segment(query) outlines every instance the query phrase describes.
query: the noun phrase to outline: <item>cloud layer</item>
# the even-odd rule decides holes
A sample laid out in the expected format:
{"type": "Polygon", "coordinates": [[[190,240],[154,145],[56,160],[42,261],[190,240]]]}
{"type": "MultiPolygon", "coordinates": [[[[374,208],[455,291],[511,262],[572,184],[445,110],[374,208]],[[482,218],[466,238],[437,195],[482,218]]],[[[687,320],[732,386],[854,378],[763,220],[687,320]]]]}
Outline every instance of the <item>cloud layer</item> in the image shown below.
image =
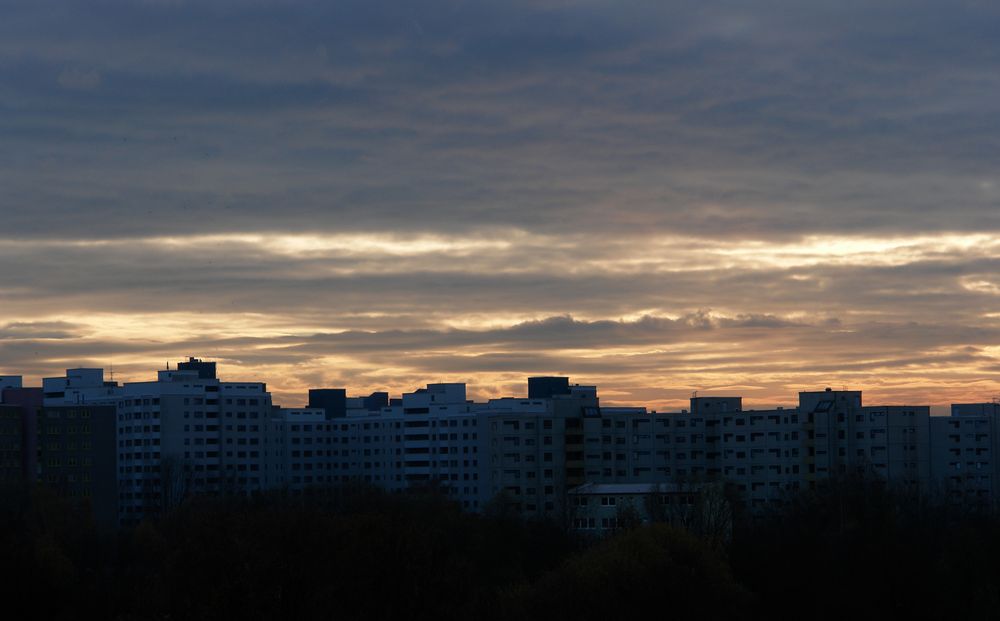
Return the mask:
{"type": "Polygon", "coordinates": [[[35,378],[81,364],[114,365],[118,379],[141,379],[168,360],[189,354],[217,357],[225,375],[266,379],[285,402],[298,403],[308,386],[345,384],[353,391],[410,389],[428,380],[469,380],[481,396],[521,391],[527,373],[564,373],[601,384],[606,400],[672,406],[696,389],[740,392],[759,405],[792,401],[796,389],[848,384],[890,402],[988,399],[1000,386],[1000,119],[1000,9],[986,2],[758,3],[416,2],[339,2],[0,2],[0,370],[35,378]]]}

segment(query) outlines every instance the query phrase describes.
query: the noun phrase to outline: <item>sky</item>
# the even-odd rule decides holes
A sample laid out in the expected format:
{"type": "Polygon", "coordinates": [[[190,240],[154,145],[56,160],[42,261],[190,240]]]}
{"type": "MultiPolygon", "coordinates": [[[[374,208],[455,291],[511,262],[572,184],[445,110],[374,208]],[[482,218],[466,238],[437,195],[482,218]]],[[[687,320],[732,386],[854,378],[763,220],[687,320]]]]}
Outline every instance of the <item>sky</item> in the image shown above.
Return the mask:
{"type": "Polygon", "coordinates": [[[309,387],[347,387],[349,394],[410,391],[429,382],[466,381],[474,398],[524,394],[527,375],[558,374],[599,387],[603,403],[680,408],[692,394],[741,394],[748,406],[794,404],[799,389],[864,389],[867,404],[936,404],[989,400],[1000,392],[1000,36],[1000,3],[969,0],[612,2],[559,0],[487,2],[445,1],[0,1],[0,374],[23,374],[28,385],[76,366],[113,367],[118,381],[138,381],[190,354],[218,361],[223,379],[266,381],[279,403],[300,406],[309,387]]]}

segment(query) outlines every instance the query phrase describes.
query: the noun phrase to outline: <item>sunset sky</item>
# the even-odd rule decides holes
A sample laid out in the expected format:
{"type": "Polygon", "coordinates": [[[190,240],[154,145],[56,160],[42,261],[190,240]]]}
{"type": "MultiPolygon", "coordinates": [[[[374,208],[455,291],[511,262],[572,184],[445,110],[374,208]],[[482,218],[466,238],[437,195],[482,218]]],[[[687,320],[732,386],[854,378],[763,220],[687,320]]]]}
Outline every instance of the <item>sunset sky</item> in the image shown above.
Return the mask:
{"type": "Polygon", "coordinates": [[[188,354],[219,361],[222,379],[266,381],[282,405],[301,405],[308,387],[346,387],[350,394],[409,391],[431,381],[467,381],[475,399],[523,393],[527,375],[559,374],[599,386],[603,403],[679,408],[692,393],[743,395],[748,406],[793,404],[799,389],[863,388],[868,403],[942,403],[991,400],[1000,386],[1000,3],[973,0],[688,2],[238,1],[0,1],[0,374],[24,374],[28,385],[73,366],[114,366],[116,381],[142,380],[188,354]]]}

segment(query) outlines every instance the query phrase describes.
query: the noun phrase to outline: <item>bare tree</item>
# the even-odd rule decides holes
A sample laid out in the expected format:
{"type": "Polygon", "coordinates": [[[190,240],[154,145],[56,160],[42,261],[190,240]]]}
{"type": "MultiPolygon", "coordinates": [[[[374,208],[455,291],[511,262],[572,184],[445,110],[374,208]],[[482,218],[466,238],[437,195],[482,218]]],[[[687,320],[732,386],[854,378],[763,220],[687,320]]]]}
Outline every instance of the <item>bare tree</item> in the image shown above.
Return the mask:
{"type": "Polygon", "coordinates": [[[191,475],[182,459],[174,455],[166,455],[161,458],[160,465],[160,478],[161,496],[160,509],[162,513],[167,513],[176,509],[181,505],[191,491],[191,475]]]}
{"type": "Polygon", "coordinates": [[[719,482],[714,482],[702,486],[694,506],[691,524],[691,530],[704,539],[713,547],[720,548],[731,540],[734,521],[734,508],[723,483],[719,482]]]}
{"type": "Polygon", "coordinates": [[[636,528],[642,525],[643,521],[642,515],[631,499],[623,499],[617,504],[616,515],[616,524],[618,529],[629,530],[636,528]]]}
{"type": "Polygon", "coordinates": [[[656,523],[669,522],[670,515],[668,505],[670,497],[659,483],[650,486],[650,491],[645,496],[645,501],[646,513],[649,518],[650,522],[656,523]]]}

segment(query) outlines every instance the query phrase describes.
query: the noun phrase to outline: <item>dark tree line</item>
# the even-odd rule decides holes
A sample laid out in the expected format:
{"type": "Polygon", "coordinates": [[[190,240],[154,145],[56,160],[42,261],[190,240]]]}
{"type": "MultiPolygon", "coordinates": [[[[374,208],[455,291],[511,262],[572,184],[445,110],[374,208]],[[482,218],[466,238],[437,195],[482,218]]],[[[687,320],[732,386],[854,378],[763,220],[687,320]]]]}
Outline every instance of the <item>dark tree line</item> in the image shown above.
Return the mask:
{"type": "Polygon", "coordinates": [[[1000,522],[990,515],[965,513],[890,491],[873,481],[844,480],[796,496],[785,510],[759,518],[740,517],[724,546],[714,537],[665,524],[637,526],[602,541],[580,540],[556,524],[523,521],[499,511],[482,516],[468,515],[433,491],[392,496],[370,488],[336,488],[293,498],[276,493],[251,499],[201,499],[185,503],[162,518],[128,530],[103,533],[68,504],[42,491],[4,497],[0,512],[4,602],[37,618],[168,619],[504,619],[589,620],[651,614],[698,619],[887,617],[990,618],[1000,617],[1000,522]]]}
{"type": "Polygon", "coordinates": [[[785,618],[800,618],[801,613],[820,618],[891,618],[1000,619],[1000,520],[996,514],[948,503],[944,498],[933,499],[887,488],[883,482],[861,476],[827,482],[820,489],[793,496],[788,507],[763,519],[740,524],[727,553],[740,581],[756,594],[758,610],[785,618]]]}

